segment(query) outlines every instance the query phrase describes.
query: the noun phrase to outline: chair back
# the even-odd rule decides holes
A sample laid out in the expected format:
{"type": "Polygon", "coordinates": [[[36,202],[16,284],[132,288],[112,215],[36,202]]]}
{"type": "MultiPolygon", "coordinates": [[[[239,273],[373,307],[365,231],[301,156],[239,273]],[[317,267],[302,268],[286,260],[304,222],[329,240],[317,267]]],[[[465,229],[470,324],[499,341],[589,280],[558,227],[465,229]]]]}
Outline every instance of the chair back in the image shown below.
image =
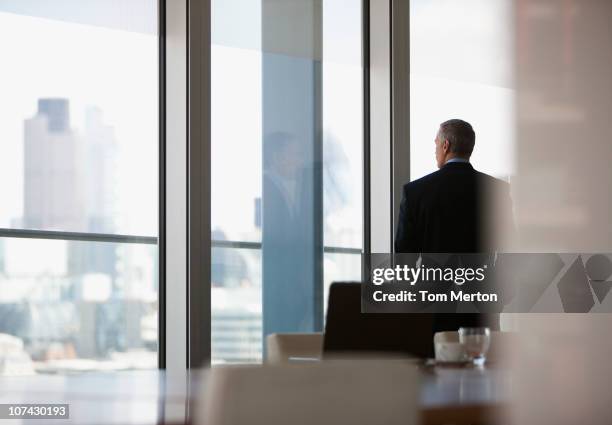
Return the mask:
{"type": "Polygon", "coordinates": [[[352,357],[357,354],[380,353],[387,355],[393,354],[397,356],[427,358],[433,356],[433,315],[428,313],[399,313],[395,314],[375,313],[361,314],[361,284],[353,282],[334,282],[329,288],[328,306],[323,348],[323,358],[352,357]]]}
{"type": "Polygon", "coordinates": [[[294,365],[266,366],[237,366],[215,367],[210,370],[203,392],[204,399],[197,409],[196,424],[209,425],[387,425],[413,425],[417,423],[418,413],[418,370],[410,363],[391,360],[387,362],[361,360],[357,361],[332,361],[294,365]]]}

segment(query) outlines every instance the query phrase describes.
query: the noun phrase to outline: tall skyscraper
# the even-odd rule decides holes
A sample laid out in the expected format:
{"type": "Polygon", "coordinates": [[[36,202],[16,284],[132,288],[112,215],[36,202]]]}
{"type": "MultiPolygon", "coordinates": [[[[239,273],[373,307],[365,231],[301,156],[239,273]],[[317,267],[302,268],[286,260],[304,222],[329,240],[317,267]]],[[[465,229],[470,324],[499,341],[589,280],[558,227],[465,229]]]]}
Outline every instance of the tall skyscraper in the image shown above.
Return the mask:
{"type": "Polygon", "coordinates": [[[59,133],[68,131],[70,128],[69,103],[68,99],[57,98],[38,99],[38,113],[46,116],[48,120],[48,128],[50,132],[59,133]]]}
{"type": "Polygon", "coordinates": [[[69,99],[55,98],[39,99],[37,115],[25,121],[24,132],[25,137],[24,144],[24,209],[23,226],[27,228],[50,230],[60,230],[84,232],[109,233],[114,231],[116,156],[117,149],[113,127],[104,123],[102,113],[99,108],[92,107],[86,110],[84,133],[79,134],[70,127],[69,99]]]}
{"type": "MultiPolygon", "coordinates": [[[[116,147],[114,129],[104,123],[101,111],[97,108],[90,108],[86,111],[84,131],[78,132],[70,126],[70,106],[67,98],[39,99],[37,114],[24,122],[24,204],[23,227],[32,229],[57,230],[78,232],[111,233],[116,229],[114,225],[116,158],[116,147]]],[[[116,293],[117,269],[117,245],[112,243],[99,243],[80,241],[70,241],[67,245],[67,257],[66,274],[73,286],[70,290],[79,315],[79,330],[77,335],[70,336],[81,356],[94,357],[103,355],[109,350],[119,348],[124,337],[117,329],[121,329],[122,306],[116,293]],[[109,303],[91,296],[92,282],[109,281],[111,288],[109,303]]],[[[50,316],[48,322],[55,323],[61,321],[58,305],[49,306],[50,316]]]]}
{"type": "Polygon", "coordinates": [[[25,121],[24,128],[24,206],[23,226],[27,228],[51,230],[86,231],[87,225],[84,182],[85,176],[84,145],[70,125],[68,99],[39,99],[37,115],[25,121]]]}
{"type": "Polygon", "coordinates": [[[96,107],[91,107],[86,110],[84,139],[86,144],[87,183],[87,200],[86,205],[88,220],[88,230],[97,233],[110,233],[116,231],[114,218],[116,214],[115,208],[116,204],[116,194],[114,190],[116,186],[117,146],[113,127],[104,123],[102,111],[96,107]]]}

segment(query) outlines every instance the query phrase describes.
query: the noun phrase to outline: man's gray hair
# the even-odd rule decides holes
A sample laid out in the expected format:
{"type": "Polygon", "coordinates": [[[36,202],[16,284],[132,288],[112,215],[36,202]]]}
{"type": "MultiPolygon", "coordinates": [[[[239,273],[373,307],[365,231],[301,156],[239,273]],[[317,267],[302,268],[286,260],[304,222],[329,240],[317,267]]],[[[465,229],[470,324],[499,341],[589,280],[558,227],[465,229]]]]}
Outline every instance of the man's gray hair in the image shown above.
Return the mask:
{"type": "Polygon", "coordinates": [[[475,133],[472,127],[468,122],[458,119],[452,119],[441,123],[438,137],[443,141],[448,139],[450,146],[450,152],[461,156],[465,156],[469,157],[472,153],[475,143],[475,133]]]}

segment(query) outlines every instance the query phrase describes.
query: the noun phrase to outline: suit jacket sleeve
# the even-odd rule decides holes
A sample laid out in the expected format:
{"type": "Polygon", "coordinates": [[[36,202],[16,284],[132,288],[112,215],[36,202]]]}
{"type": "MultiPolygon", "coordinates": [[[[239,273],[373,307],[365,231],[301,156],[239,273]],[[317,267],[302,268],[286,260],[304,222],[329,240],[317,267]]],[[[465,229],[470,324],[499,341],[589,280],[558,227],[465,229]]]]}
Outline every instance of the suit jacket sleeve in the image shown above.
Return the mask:
{"type": "Polygon", "coordinates": [[[399,216],[397,230],[395,240],[395,253],[421,253],[421,246],[419,246],[418,237],[416,230],[415,211],[415,206],[411,204],[410,196],[407,184],[403,188],[402,200],[400,206],[399,216]]]}

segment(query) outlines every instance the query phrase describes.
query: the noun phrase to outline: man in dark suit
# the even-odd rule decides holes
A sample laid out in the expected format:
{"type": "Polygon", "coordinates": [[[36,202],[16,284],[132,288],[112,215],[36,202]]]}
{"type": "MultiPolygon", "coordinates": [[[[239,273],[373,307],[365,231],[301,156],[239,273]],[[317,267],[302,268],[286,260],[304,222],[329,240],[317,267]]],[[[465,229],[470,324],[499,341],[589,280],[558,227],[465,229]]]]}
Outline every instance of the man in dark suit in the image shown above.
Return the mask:
{"type": "MultiPolygon", "coordinates": [[[[399,219],[394,249],[398,253],[492,253],[498,248],[495,235],[502,226],[507,228],[507,219],[511,214],[511,204],[508,184],[483,173],[476,171],[469,162],[475,143],[475,134],[470,124],[457,118],[441,124],[435,140],[435,154],[439,170],[405,185],[399,213],[399,219]],[[492,207],[502,211],[501,215],[494,213],[492,207]]],[[[499,327],[499,317],[477,314],[445,314],[435,314],[433,327],[433,331],[456,330],[462,326],[477,326],[486,324],[494,329],[499,327]]]]}

